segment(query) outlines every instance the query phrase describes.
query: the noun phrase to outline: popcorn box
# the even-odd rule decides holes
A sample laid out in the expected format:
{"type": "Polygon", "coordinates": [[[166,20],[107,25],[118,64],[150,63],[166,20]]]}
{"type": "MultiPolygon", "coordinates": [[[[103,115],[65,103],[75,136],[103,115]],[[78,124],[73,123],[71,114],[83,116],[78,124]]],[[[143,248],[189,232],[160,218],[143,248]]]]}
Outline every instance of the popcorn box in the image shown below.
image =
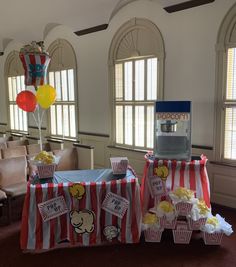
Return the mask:
{"type": "Polygon", "coordinates": [[[189,243],[191,239],[192,234],[192,230],[188,230],[188,226],[186,221],[185,223],[184,221],[182,222],[177,222],[175,230],[172,230],[173,235],[174,243],[179,244],[189,244],[189,243]]]}
{"type": "Polygon", "coordinates": [[[175,229],[177,220],[177,217],[175,217],[172,221],[168,220],[166,220],[168,219],[164,216],[162,221],[159,222],[163,224],[160,226],[162,226],[166,229],[175,229]]]}
{"type": "Polygon", "coordinates": [[[56,165],[57,164],[37,164],[37,167],[39,178],[48,178],[53,177],[55,171],[56,165]]]}
{"type": "Polygon", "coordinates": [[[115,158],[110,158],[111,165],[113,173],[114,174],[126,174],[127,169],[128,165],[128,158],[126,157],[113,157],[115,158]]]}
{"type": "Polygon", "coordinates": [[[210,233],[204,232],[203,235],[203,237],[205,245],[220,245],[222,241],[223,233],[223,232],[214,233],[210,233]]]}
{"type": "Polygon", "coordinates": [[[207,218],[200,218],[200,219],[195,221],[191,218],[188,218],[188,225],[190,230],[200,230],[202,226],[204,226],[206,222],[207,218]]]}
{"type": "Polygon", "coordinates": [[[163,231],[163,228],[153,227],[151,227],[144,231],[145,241],[148,242],[160,242],[161,240],[162,235],[163,231]]]}
{"type": "Polygon", "coordinates": [[[176,204],[175,207],[178,214],[178,215],[182,216],[186,216],[189,215],[193,206],[193,204],[191,203],[184,202],[180,202],[176,204]]]}

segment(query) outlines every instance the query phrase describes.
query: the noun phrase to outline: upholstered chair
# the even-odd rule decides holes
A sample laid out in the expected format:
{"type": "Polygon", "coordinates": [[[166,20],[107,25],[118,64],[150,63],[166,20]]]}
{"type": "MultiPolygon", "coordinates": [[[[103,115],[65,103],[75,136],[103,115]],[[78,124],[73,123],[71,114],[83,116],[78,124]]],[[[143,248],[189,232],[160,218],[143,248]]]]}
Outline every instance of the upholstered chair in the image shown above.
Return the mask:
{"type": "Polygon", "coordinates": [[[63,150],[54,150],[52,151],[55,156],[60,157],[60,159],[58,164],[56,168],[56,171],[73,170],[79,169],[78,168],[78,157],[76,149],[73,147],[71,148],[67,148],[63,150]]]}
{"type": "Polygon", "coordinates": [[[27,151],[25,146],[15,146],[17,147],[13,147],[2,149],[2,157],[3,159],[15,157],[21,156],[25,156],[27,155],[27,151]]]}
{"type": "MultiPolygon", "coordinates": [[[[40,144],[30,144],[26,146],[27,148],[27,154],[30,155],[34,155],[38,154],[41,150],[40,149],[40,144]]],[[[42,150],[49,151],[50,151],[50,144],[48,143],[44,143],[42,146],[42,150]]]]}
{"type": "Polygon", "coordinates": [[[25,146],[29,144],[29,141],[26,139],[22,140],[17,140],[11,141],[7,141],[7,147],[10,148],[18,146],[25,146]]]}
{"type": "Polygon", "coordinates": [[[10,223],[12,218],[12,200],[18,197],[23,196],[26,194],[27,188],[27,164],[26,157],[24,156],[19,156],[19,157],[3,159],[0,160],[0,190],[2,190],[7,196],[7,204],[8,219],[8,223],[10,223]]]}

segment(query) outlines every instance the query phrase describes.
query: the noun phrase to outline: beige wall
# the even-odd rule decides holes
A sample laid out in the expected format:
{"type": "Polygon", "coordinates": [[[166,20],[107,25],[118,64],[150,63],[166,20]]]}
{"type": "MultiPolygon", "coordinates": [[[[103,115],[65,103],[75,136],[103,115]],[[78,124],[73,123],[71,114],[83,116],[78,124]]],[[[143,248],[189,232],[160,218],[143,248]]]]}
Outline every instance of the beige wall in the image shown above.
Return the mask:
{"type": "MultiPolygon", "coordinates": [[[[51,30],[47,35],[45,39],[46,47],[57,38],[65,38],[73,45],[77,57],[78,69],[79,122],[79,131],[86,132],[110,134],[110,115],[109,104],[108,71],[107,64],[108,52],[112,37],[121,25],[132,17],[141,17],[149,19],[157,25],[163,35],[166,53],[165,70],[165,84],[164,89],[165,99],[189,99],[193,101],[193,131],[192,136],[193,144],[213,146],[213,131],[215,79],[215,45],[219,26],[230,7],[234,4],[235,0],[217,0],[212,4],[202,6],[170,14],[165,11],[156,2],[144,1],[136,1],[122,8],[112,19],[107,30],[78,37],[73,34],[71,30],[63,26],[59,26],[51,30]]],[[[0,83],[1,92],[0,105],[0,122],[7,122],[7,112],[4,81],[1,78],[0,83]]],[[[0,75],[4,70],[4,64],[7,54],[12,48],[19,49],[22,45],[13,41],[8,46],[3,57],[0,58],[0,75]]]]}
{"type": "MultiPolygon", "coordinates": [[[[109,48],[112,38],[121,25],[133,17],[147,18],[156,24],[163,36],[166,55],[165,65],[164,98],[168,100],[193,100],[193,119],[192,144],[197,145],[213,146],[214,120],[215,78],[215,46],[220,25],[224,17],[236,0],[216,0],[214,3],[170,14],[163,10],[163,8],[153,1],[139,0],[124,6],[111,20],[107,30],[81,36],[74,35],[71,30],[63,26],[57,26],[46,35],[45,42],[47,48],[56,38],[66,38],[74,48],[77,57],[78,73],[79,123],[79,131],[84,132],[110,135],[110,105],[108,81],[108,68],[107,64],[109,48]]],[[[95,167],[109,166],[108,156],[115,155],[128,154],[137,172],[141,175],[144,163],[142,154],[106,149],[109,142],[109,137],[102,137],[87,135],[80,135],[81,143],[95,145],[95,167]]],[[[222,170],[218,168],[211,177],[213,197],[218,202],[224,203],[236,207],[236,192],[233,197],[230,188],[230,181],[227,182],[225,187],[220,188],[219,184],[221,179],[228,179],[222,174],[222,170]],[[227,201],[218,195],[230,195],[227,201]],[[219,193],[219,189],[225,191],[219,193]]],[[[0,79],[0,123],[7,122],[7,112],[5,86],[4,80],[0,79]]],[[[8,53],[14,49],[19,49],[23,45],[13,41],[7,46],[4,56],[0,58],[0,78],[4,75],[4,63],[8,53]]],[[[232,175],[232,169],[230,169],[230,179],[234,179],[232,175]]],[[[210,151],[210,158],[214,155],[210,151]]],[[[228,170],[224,168],[224,173],[228,170]]]]}

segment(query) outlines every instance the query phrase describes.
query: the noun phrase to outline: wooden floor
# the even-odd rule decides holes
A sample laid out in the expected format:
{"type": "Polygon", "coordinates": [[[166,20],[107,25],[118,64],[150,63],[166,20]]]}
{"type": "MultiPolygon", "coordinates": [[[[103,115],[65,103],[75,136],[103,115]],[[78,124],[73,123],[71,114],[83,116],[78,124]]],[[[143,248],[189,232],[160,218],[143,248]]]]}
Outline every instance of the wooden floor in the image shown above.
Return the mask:
{"type": "MultiPolygon", "coordinates": [[[[136,245],[119,245],[81,248],[73,248],[59,249],[39,254],[22,253],[19,246],[20,228],[20,222],[15,222],[9,226],[0,227],[0,267],[18,266],[31,267],[43,266],[68,267],[96,267],[100,266],[121,267],[129,266],[140,267],[236,267],[236,234],[232,234],[230,237],[224,236],[223,241],[221,246],[208,246],[204,245],[203,240],[199,238],[198,234],[194,236],[189,245],[178,245],[174,244],[171,232],[164,232],[161,243],[146,243],[142,241],[136,245]]],[[[225,217],[228,222],[232,224],[234,229],[236,229],[236,211],[234,210],[217,206],[213,206],[213,211],[218,213],[225,217]]]]}

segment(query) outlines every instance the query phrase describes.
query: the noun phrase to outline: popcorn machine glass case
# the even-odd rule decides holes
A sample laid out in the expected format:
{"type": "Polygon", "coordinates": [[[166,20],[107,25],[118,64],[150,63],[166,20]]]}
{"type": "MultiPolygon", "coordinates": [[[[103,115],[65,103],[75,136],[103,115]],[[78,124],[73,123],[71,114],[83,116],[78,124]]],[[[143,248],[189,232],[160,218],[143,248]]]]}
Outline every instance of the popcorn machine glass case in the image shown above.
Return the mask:
{"type": "Polygon", "coordinates": [[[155,142],[154,149],[155,157],[162,159],[183,160],[191,160],[191,101],[157,101],[155,109],[155,142]]]}

